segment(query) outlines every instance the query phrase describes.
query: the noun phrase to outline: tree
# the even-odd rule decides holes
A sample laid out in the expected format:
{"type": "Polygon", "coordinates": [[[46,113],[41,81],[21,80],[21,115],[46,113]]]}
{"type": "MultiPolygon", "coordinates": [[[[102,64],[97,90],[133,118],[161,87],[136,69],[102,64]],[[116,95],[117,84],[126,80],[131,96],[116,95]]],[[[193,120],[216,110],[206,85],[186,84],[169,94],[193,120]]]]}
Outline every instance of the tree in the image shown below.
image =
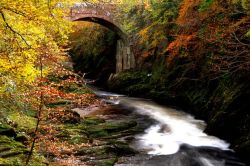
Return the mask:
{"type": "MultiPolygon", "coordinates": [[[[20,90],[30,83],[32,83],[39,73],[39,68],[36,63],[40,57],[45,58],[58,55],[62,53],[62,47],[66,44],[67,38],[71,28],[71,23],[64,18],[70,8],[64,8],[70,6],[70,0],[25,0],[27,1],[19,0],[12,1],[6,0],[2,0],[0,3],[0,34],[1,32],[0,45],[0,93],[4,93],[11,87],[15,86],[15,88],[20,90]],[[60,7],[59,2],[66,7],[60,7]]],[[[49,67],[45,67],[43,71],[49,71],[49,67]]]]}

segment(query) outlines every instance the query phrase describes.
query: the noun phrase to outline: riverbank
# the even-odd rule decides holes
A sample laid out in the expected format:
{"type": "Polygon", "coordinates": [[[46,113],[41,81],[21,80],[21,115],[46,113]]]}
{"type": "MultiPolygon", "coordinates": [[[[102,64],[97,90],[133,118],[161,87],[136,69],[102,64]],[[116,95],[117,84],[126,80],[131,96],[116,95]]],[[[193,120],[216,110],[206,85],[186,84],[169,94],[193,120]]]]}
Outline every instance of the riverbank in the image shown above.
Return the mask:
{"type": "MultiPolygon", "coordinates": [[[[3,118],[1,116],[0,131],[0,165],[25,165],[26,160],[29,153],[34,136],[36,137],[35,149],[28,165],[36,166],[51,165],[77,165],[100,166],[111,166],[115,164],[122,155],[124,157],[136,154],[137,152],[129,147],[129,141],[135,135],[144,131],[149,126],[143,123],[139,124],[137,120],[138,117],[126,109],[117,108],[103,101],[94,94],[91,90],[84,86],[81,79],[76,75],[71,73],[68,75],[49,75],[47,84],[41,89],[46,89],[44,100],[44,107],[41,113],[41,120],[39,126],[37,135],[34,133],[37,120],[36,112],[31,110],[25,113],[15,110],[11,113],[3,118]]],[[[145,119],[141,118],[141,121],[147,121],[145,116],[145,119]]]]}
{"type": "MultiPolygon", "coordinates": [[[[203,165],[205,161],[201,160],[200,157],[204,156],[211,162],[216,164],[224,162],[224,157],[227,162],[233,162],[240,165],[240,161],[229,151],[225,151],[215,147],[206,147],[204,143],[202,147],[194,147],[187,144],[182,144],[178,153],[171,155],[164,154],[150,155],[148,153],[158,147],[171,152],[171,148],[166,145],[162,146],[158,145],[159,139],[150,139],[147,146],[134,143],[137,141],[143,140],[147,145],[147,132],[154,132],[154,126],[160,122],[154,120],[155,116],[151,116],[154,112],[163,109],[170,111],[170,119],[174,119],[180,115],[178,122],[183,119],[185,123],[186,119],[181,116],[186,115],[178,111],[173,111],[169,108],[160,107],[149,101],[132,98],[122,97],[117,97],[107,92],[97,91],[96,93],[103,97],[99,99],[91,90],[84,86],[79,76],[72,74],[61,76],[51,74],[48,78],[50,85],[46,84],[45,108],[42,113],[42,120],[40,124],[34,151],[29,165],[74,165],[107,166],[129,164],[147,165],[149,163],[175,163],[185,164],[187,161],[191,163],[194,162],[203,165]],[[196,152],[199,157],[191,158],[196,152]],[[116,100],[121,103],[117,105],[116,100]],[[146,136],[142,140],[141,136],[146,136]]],[[[36,117],[35,112],[30,111],[24,115],[17,111],[14,115],[9,116],[11,119],[7,127],[7,122],[0,124],[2,125],[0,145],[1,165],[24,165],[32,141],[34,136],[34,130],[36,122],[36,117]]],[[[164,118],[162,120],[167,121],[165,125],[161,124],[159,129],[155,128],[160,137],[162,134],[164,140],[173,134],[175,130],[169,121],[164,118]]],[[[201,121],[190,118],[189,122],[201,126],[196,129],[203,131],[201,121]]],[[[187,138],[185,136],[180,136],[176,141],[187,138]]],[[[183,124],[183,127],[187,127],[191,124],[183,124]]],[[[185,131],[192,133],[193,129],[185,131]]],[[[208,136],[208,140],[215,138],[208,136]]],[[[180,129],[179,133],[185,134],[180,129]]],[[[168,112],[163,111],[164,115],[168,112]]]]}
{"type": "Polygon", "coordinates": [[[219,80],[217,83],[213,82],[207,83],[200,80],[186,80],[176,83],[173,78],[173,74],[177,74],[174,76],[178,81],[178,74],[172,72],[171,74],[161,74],[158,80],[154,80],[154,73],[152,74],[146,71],[130,71],[121,73],[110,80],[109,89],[113,91],[138,97],[150,98],[162,104],[180,108],[196,116],[197,118],[205,120],[208,124],[206,131],[208,133],[219,137],[230,142],[231,146],[243,160],[249,163],[248,155],[250,154],[249,147],[249,115],[248,110],[249,88],[245,83],[243,87],[241,84],[226,85],[226,80],[219,80]]]}

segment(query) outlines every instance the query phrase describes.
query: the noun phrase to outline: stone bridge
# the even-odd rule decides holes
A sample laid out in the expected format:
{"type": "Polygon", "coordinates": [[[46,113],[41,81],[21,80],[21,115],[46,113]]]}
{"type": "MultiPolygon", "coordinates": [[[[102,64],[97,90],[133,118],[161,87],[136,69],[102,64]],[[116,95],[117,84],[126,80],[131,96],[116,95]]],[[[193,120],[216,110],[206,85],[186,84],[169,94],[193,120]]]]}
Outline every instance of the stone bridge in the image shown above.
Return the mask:
{"type": "Polygon", "coordinates": [[[130,69],[135,67],[135,60],[134,55],[132,51],[129,39],[125,32],[122,29],[120,25],[120,21],[118,16],[119,12],[116,4],[95,4],[84,2],[86,3],[78,3],[73,6],[70,11],[69,18],[72,21],[85,21],[97,23],[106,27],[113,31],[118,35],[119,39],[117,40],[116,61],[116,73],[118,73],[124,70],[130,69]]]}

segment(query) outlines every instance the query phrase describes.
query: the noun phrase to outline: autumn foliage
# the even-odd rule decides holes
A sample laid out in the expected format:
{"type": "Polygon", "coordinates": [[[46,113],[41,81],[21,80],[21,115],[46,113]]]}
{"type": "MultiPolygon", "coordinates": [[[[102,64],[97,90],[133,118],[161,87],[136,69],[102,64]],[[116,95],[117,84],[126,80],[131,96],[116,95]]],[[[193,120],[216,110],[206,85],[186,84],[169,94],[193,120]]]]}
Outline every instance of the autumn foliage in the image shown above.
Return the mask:
{"type": "Polygon", "coordinates": [[[132,29],[133,25],[138,28],[132,32],[138,34],[133,36],[135,42],[138,68],[148,73],[152,74],[145,84],[145,91],[150,91],[149,94],[164,102],[168,102],[172,98],[176,99],[177,105],[183,105],[187,104],[187,109],[193,109],[192,113],[208,121],[208,131],[215,135],[219,136],[230,141],[235,149],[247,160],[249,160],[246,154],[249,154],[249,112],[250,76],[250,21],[250,0],[178,0],[173,1],[167,0],[162,0],[161,2],[151,1],[146,8],[135,7],[130,10],[129,17],[130,23],[127,29],[132,29]]]}

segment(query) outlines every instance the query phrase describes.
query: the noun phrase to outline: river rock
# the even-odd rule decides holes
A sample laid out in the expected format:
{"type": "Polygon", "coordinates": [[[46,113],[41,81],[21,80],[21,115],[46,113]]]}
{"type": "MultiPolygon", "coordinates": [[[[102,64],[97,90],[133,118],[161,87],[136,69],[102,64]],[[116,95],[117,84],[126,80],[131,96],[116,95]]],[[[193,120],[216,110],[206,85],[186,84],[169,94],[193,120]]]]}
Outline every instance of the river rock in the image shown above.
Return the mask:
{"type": "Polygon", "coordinates": [[[84,117],[89,115],[94,112],[100,109],[98,106],[94,105],[93,106],[89,106],[85,108],[77,108],[71,109],[72,111],[77,113],[81,116],[79,117],[84,117]]]}

